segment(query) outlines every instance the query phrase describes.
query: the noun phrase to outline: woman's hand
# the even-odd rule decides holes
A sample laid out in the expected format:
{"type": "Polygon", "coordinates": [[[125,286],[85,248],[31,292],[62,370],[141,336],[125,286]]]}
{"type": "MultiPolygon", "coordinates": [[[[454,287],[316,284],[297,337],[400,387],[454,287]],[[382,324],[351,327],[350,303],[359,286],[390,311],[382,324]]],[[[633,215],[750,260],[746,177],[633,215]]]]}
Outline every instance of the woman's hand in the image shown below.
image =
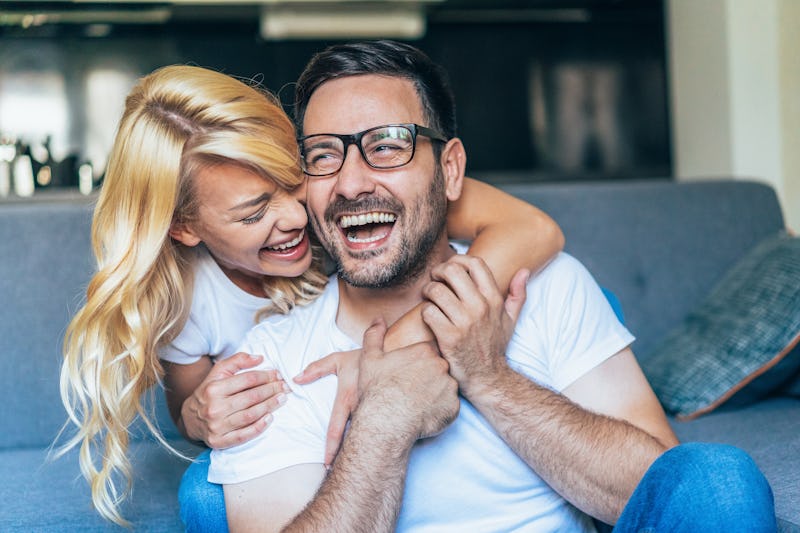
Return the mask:
{"type": "Polygon", "coordinates": [[[250,440],[265,430],[272,418],[272,412],[285,402],[288,387],[276,370],[240,372],[260,364],[262,357],[240,352],[215,364],[202,382],[183,403],[181,409],[181,421],[186,436],[193,440],[205,442],[209,447],[220,449],[230,447],[250,440]]]}
{"type": "Polygon", "coordinates": [[[358,381],[361,350],[355,350],[344,352],[336,352],[310,364],[301,374],[293,379],[298,384],[307,384],[330,374],[336,374],[338,378],[337,392],[326,438],[325,466],[331,465],[338,452],[348,420],[358,403],[358,381]]]}

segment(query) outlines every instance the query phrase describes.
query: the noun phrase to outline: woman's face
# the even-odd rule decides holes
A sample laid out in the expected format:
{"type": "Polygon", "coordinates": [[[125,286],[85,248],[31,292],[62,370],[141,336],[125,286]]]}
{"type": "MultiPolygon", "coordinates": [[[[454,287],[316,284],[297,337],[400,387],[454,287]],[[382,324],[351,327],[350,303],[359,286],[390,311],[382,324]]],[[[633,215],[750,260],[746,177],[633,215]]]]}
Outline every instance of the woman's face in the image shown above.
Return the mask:
{"type": "Polygon", "coordinates": [[[312,257],[308,234],[306,230],[307,216],[305,209],[305,185],[289,192],[257,174],[236,165],[222,164],[205,168],[194,177],[194,187],[199,207],[196,219],[172,230],[171,236],[190,246],[203,242],[228,276],[236,283],[246,289],[260,286],[262,276],[297,277],[310,267],[312,257]]]}

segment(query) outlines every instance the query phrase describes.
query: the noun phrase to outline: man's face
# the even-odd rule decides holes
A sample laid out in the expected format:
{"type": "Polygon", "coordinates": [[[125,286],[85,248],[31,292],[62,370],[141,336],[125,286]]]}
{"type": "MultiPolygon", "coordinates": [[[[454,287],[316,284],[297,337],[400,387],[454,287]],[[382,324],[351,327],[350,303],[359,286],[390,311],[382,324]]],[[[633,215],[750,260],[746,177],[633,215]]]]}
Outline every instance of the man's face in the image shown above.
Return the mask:
{"type": "MultiPolygon", "coordinates": [[[[338,264],[340,276],[353,286],[376,288],[399,285],[413,280],[428,264],[430,252],[436,242],[444,236],[447,202],[444,179],[433,153],[432,141],[421,135],[417,139],[416,152],[411,162],[399,168],[382,170],[372,168],[363,159],[356,146],[349,146],[342,170],[328,177],[311,177],[308,183],[308,209],[313,227],[321,242],[338,264]]],[[[329,81],[318,88],[311,97],[304,118],[303,135],[327,133],[351,134],[381,125],[405,123],[427,125],[414,85],[407,79],[373,75],[360,75],[329,81]]]]}

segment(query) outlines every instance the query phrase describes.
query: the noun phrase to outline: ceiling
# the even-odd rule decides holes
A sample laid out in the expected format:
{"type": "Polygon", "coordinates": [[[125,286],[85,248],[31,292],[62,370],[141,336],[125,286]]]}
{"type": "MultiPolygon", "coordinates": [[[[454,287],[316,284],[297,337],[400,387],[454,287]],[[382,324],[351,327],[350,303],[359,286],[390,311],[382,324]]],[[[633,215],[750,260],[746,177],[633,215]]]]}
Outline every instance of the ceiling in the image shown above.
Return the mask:
{"type": "Polygon", "coordinates": [[[17,15],[59,13],[69,20],[70,14],[78,15],[87,21],[94,20],[100,22],[106,19],[108,13],[129,13],[131,22],[136,22],[136,14],[157,11],[169,12],[169,20],[176,21],[204,18],[215,18],[225,20],[242,20],[257,16],[263,5],[312,6],[345,6],[390,5],[422,5],[433,15],[459,12],[463,13],[474,12],[499,14],[504,11],[512,11],[518,14],[526,12],[531,13],[564,10],[622,11],[649,8],[661,4],[661,0],[229,0],[173,0],[169,1],[149,0],[110,1],[84,0],[24,1],[0,1],[0,18],[8,18],[17,15]]]}

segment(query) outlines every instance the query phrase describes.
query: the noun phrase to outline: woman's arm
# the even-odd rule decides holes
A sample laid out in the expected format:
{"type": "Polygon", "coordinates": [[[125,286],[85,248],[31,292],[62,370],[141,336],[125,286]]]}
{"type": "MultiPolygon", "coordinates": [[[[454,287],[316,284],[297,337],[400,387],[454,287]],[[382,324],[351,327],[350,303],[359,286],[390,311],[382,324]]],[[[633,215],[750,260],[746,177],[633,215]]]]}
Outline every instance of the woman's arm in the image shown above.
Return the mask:
{"type": "MultiPolygon", "coordinates": [[[[533,206],[485,183],[466,177],[460,199],[449,205],[447,223],[448,235],[454,239],[473,240],[468,253],[483,259],[490,269],[501,291],[506,294],[512,278],[516,272],[523,268],[535,273],[545,266],[564,246],[564,236],[557,224],[544,212],[533,206]]],[[[391,349],[433,339],[433,335],[421,319],[421,304],[408,312],[389,328],[385,341],[386,348],[391,349]]]]}
{"type": "Polygon", "coordinates": [[[191,442],[202,443],[214,448],[225,448],[248,441],[263,431],[271,421],[270,413],[281,405],[288,388],[275,370],[240,372],[260,364],[261,358],[240,352],[215,364],[206,355],[193,364],[176,364],[163,361],[165,392],[171,417],[182,435],[191,442]]]}

